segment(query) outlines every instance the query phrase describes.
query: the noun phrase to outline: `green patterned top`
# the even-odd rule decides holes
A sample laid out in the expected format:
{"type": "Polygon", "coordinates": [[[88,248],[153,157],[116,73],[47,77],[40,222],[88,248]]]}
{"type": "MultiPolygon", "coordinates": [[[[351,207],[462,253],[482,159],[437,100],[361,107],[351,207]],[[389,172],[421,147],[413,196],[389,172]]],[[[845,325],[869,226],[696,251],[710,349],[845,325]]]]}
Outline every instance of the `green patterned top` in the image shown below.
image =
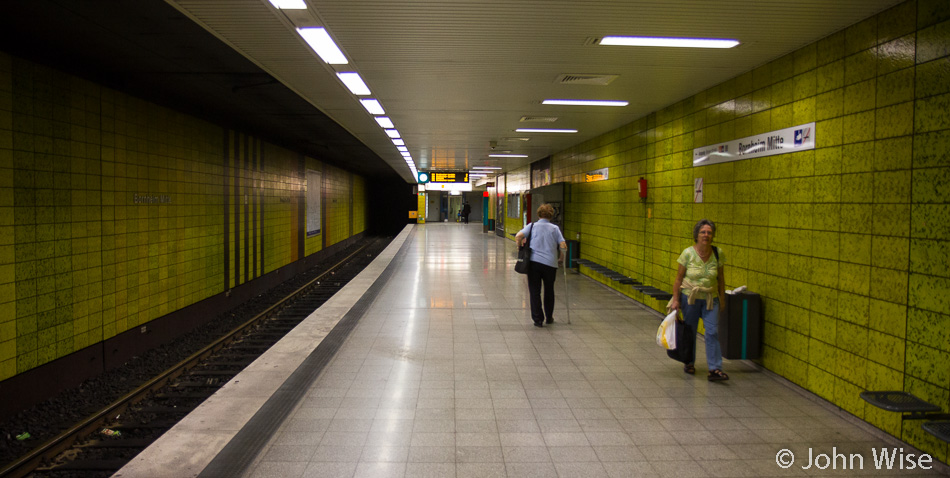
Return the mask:
{"type": "Polygon", "coordinates": [[[685,249],[678,258],[677,262],[686,268],[685,279],[691,284],[701,287],[708,287],[714,291],[718,290],[717,278],[718,274],[718,268],[723,266],[726,262],[724,252],[721,248],[718,248],[718,261],[715,253],[711,253],[708,261],[703,262],[696,250],[692,246],[685,249]]]}

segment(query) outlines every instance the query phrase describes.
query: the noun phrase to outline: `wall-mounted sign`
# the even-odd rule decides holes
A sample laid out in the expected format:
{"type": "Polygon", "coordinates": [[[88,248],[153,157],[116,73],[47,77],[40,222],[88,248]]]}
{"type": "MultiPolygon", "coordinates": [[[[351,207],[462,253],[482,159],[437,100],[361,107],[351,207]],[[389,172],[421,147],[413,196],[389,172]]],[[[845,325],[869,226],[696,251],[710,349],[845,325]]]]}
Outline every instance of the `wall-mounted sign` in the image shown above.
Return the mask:
{"type": "Polygon", "coordinates": [[[815,145],[815,122],[797,126],[731,141],[701,147],[694,150],[693,166],[702,166],[719,163],[794,152],[798,151],[814,149],[815,145]]]}
{"type": "Polygon", "coordinates": [[[495,187],[495,183],[493,182],[487,182],[485,185],[486,187],[491,188],[495,187]]]}
{"type": "Polygon", "coordinates": [[[169,195],[161,194],[133,194],[132,199],[134,204],[166,204],[171,203],[171,198],[169,195]]]}
{"type": "Polygon", "coordinates": [[[588,172],[585,175],[585,182],[590,182],[606,180],[608,179],[608,168],[603,168],[588,172]]]}
{"type": "Polygon", "coordinates": [[[468,173],[466,172],[436,172],[434,171],[429,173],[430,175],[430,182],[445,183],[465,183],[469,182],[468,173]]]}
{"type": "Polygon", "coordinates": [[[429,182],[430,180],[430,174],[427,172],[419,172],[418,175],[418,183],[421,184],[425,184],[429,182]]]}

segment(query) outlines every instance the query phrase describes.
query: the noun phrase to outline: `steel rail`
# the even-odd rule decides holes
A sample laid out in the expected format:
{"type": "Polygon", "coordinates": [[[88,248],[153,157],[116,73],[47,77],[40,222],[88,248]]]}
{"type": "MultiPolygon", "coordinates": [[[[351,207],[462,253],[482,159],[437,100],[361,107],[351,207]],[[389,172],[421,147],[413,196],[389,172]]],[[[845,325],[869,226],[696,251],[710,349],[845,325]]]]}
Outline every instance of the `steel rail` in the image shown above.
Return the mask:
{"type": "Polygon", "coordinates": [[[364,245],[329,268],[323,273],[255,316],[218,339],[109,405],[44,443],[0,470],[0,478],[22,478],[35,471],[44,460],[51,460],[74,445],[80,438],[92,433],[110,419],[122,413],[130,406],[146,398],[148,394],[160,388],[199,362],[243,335],[248,329],[265,320],[287,303],[345,264],[376,241],[364,245]]]}

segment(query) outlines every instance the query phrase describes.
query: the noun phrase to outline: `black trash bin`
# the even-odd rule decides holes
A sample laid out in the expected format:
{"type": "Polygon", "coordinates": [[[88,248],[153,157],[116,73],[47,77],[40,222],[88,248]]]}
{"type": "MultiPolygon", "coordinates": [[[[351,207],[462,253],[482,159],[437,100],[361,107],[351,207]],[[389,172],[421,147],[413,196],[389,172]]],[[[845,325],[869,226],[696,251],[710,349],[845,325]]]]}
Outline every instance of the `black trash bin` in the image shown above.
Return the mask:
{"type": "Polygon", "coordinates": [[[578,267],[578,264],[576,263],[576,259],[580,258],[580,253],[579,249],[580,245],[579,241],[575,240],[566,240],[567,245],[566,258],[566,267],[569,269],[574,269],[578,267]]]}
{"type": "Polygon", "coordinates": [[[737,294],[726,294],[727,308],[727,317],[721,317],[718,326],[718,335],[724,358],[736,360],[755,359],[761,357],[762,343],[762,308],[760,294],[744,291],[737,294]]]}

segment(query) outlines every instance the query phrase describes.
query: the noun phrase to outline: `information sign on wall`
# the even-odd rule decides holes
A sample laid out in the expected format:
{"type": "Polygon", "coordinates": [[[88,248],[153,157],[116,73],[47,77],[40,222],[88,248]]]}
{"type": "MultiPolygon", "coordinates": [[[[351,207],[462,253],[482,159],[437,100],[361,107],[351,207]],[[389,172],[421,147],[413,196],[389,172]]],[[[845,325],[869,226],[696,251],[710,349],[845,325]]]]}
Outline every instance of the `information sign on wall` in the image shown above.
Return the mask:
{"type": "Polygon", "coordinates": [[[306,225],[307,229],[306,233],[307,237],[315,236],[321,232],[321,208],[322,186],[322,172],[314,170],[306,170],[306,177],[307,181],[306,188],[306,225]]]}
{"type": "Polygon", "coordinates": [[[588,172],[585,175],[585,182],[590,182],[606,180],[608,179],[608,168],[603,168],[588,172]]]}
{"type": "Polygon", "coordinates": [[[693,166],[702,166],[719,163],[794,152],[798,151],[814,149],[815,145],[815,122],[731,141],[705,146],[695,149],[693,155],[693,166]]]}

